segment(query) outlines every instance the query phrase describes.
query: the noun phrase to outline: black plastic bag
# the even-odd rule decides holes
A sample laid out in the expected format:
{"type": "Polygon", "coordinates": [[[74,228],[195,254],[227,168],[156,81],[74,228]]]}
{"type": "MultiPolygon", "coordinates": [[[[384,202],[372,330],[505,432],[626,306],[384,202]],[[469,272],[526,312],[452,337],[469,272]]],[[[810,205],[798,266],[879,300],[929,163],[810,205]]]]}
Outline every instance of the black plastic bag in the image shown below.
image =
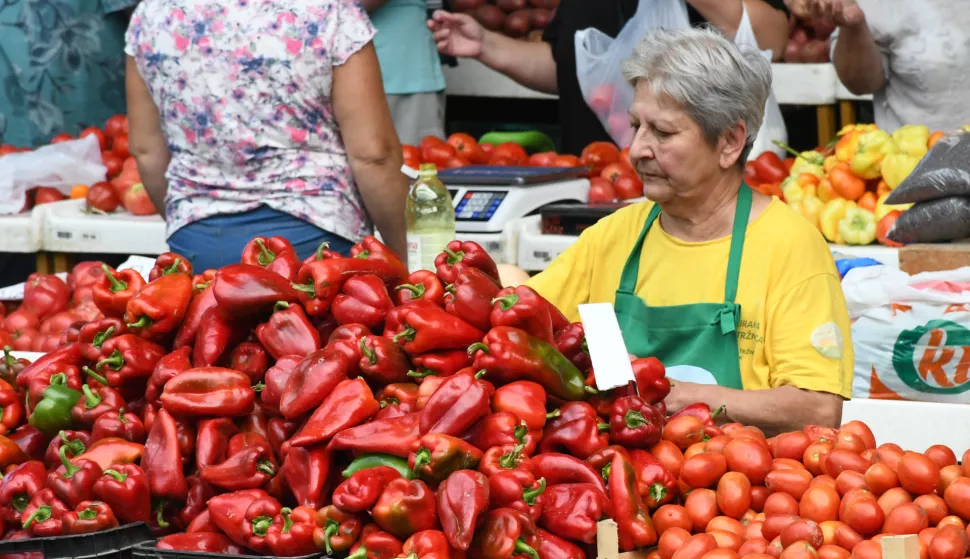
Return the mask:
{"type": "Polygon", "coordinates": [[[954,196],[931,201],[919,202],[899,216],[886,235],[890,240],[905,244],[943,242],[970,237],[970,198],[954,196]]]}
{"type": "Polygon", "coordinates": [[[913,171],[890,194],[885,204],[901,204],[914,203],[956,196],[970,196],[970,133],[962,132],[947,135],[940,139],[922,159],[913,171]]]}

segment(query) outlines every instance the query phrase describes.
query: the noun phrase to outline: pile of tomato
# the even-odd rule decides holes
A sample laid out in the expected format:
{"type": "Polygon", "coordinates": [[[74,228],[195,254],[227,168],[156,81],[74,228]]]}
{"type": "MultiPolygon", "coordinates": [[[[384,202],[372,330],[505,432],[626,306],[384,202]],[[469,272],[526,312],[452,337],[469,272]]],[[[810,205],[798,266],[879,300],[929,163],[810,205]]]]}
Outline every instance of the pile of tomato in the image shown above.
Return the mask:
{"type": "Polygon", "coordinates": [[[853,421],[836,430],[811,426],[766,440],[751,427],[724,426],[724,434],[702,442],[697,426],[674,419],[666,426],[664,441],[650,451],[677,477],[683,504],[665,504],[652,514],[660,540],[650,559],[882,559],[881,539],[893,535],[917,535],[922,559],[962,559],[968,555],[970,508],[970,449],[962,457],[962,467],[952,449],[938,444],[921,453],[906,451],[892,442],[877,446],[872,432],[864,423],[853,421]]]}

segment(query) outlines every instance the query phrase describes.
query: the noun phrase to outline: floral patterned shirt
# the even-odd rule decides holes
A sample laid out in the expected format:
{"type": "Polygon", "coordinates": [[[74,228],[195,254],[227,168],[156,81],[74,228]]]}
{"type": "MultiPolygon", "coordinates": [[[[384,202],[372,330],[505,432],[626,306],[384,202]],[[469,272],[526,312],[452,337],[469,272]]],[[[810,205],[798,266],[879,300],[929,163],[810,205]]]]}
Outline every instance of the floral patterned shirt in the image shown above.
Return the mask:
{"type": "Polygon", "coordinates": [[[335,120],[330,97],[334,69],[374,38],[375,31],[363,9],[353,0],[143,0],[133,15],[126,39],[126,53],[133,56],[159,110],[171,154],[166,205],[168,236],[186,224],[216,215],[250,211],[264,204],[355,242],[372,230],[349,166],[348,157],[335,120]]]}

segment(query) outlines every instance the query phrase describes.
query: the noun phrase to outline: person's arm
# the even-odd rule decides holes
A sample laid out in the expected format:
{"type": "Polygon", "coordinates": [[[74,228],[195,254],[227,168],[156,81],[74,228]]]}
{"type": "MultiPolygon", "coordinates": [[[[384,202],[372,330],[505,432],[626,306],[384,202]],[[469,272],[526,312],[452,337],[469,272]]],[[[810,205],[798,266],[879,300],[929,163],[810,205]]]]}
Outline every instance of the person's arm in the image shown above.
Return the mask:
{"type": "Polygon", "coordinates": [[[556,65],[550,45],[543,41],[534,42],[515,39],[490,31],[486,31],[479,60],[491,68],[505,75],[524,86],[542,92],[550,94],[558,94],[558,85],[556,77],[556,65]]]}
{"type": "Polygon", "coordinates": [[[860,24],[849,27],[840,27],[833,55],[833,62],[839,78],[849,91],[858,95],[875,93],[885,86],[885,76],[881,52],[867,24],[864,21],[860,24]]]}
{"type": "Polygon", "coordinates": [[[370,14],[372,14],[380,8],[390,0],[360,0],[360,5],[370,14]]]}
{"type": "Polygon", "coordinates": [[[369,42],[342,64],[334,66],[331,97],[335,117],[348,154],[350,165],[367,212],[377,227],[385,243],[400,255],[407,255],[405,229],[405,202],[409,187],[407,179],[400,171],[403,164],[403,152],[392,121],[383,87],[380,69],[373,43],[369,42]]]}
{"type": "Polygon", "coordinates": [[[167,191],[167,182],[165,174],[171,158],[166,139],[163,133],[158,109],[144,81],[140,75],[133,57],[127,55],[126,68],[126,84],[127,106],[129,121],[129,151],[136,160],[141,179],[149,196],[159,213],[164,216],[165,212],[164,202],[167,191]]]}
{"type": "MultiPolygon", "coordinates": [[[[744,0],[747,7],[749,19],[759,46],[763,50],[771,49],[773,54],[773,59],[778,60],[783,56],[788,40],[789,35],[788,18],[785,12],[772,6],[763,0],[744,0]]],[[[695,8],[702,17],[732,40],[738,29],[742,15],[742,5],[740,1],[727,2],[723,0],[688,0],[689,4],[695,8]]]]}

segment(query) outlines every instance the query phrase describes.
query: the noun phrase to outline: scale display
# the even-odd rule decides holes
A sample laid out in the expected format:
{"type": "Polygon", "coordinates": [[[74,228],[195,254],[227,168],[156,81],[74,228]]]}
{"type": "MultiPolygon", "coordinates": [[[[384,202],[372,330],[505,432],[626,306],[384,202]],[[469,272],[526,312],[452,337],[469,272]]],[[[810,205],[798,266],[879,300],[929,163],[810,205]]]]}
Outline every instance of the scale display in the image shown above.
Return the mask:
{"type": "Polygon", "coordinates": [[[467,191],[464,195],[458,202],[455,208],[455,216],[457,220],[488,222],[494,216],[499,206],[507,195],[507,191],[494,191],[478,190],[476,191],[467,191]]]}

